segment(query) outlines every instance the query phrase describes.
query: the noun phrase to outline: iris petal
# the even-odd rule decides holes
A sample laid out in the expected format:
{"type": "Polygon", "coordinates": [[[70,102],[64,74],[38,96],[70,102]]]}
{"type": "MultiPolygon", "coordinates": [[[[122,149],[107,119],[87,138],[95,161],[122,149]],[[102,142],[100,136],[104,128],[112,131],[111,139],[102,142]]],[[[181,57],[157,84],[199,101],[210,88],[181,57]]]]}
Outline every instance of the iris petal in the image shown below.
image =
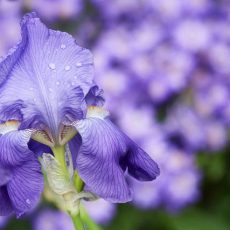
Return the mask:
{"type": "Polygon", "coordinates": [[[150,181],[156,178],[160,173],[160,171],[157,164],[152,160],[148,154],[144,152],[141,148],[137,146],[134,142],[127,138],[127,141],[129,148],[125,157],[121,160],[121,165],[122,163],[124,170],[127,166],[128,170],[128,173],[132,176],[138,180],[143,181],[150,181]]]}
{"type": "Polygon", "coordinates": [[[28,148],[34,153],[35,153],[36,158],[37,157],[41,157],[43,153],[52,153],[51,149],[47,146],[38,142],[35,141],[31,139],[28,144],[28,148]]]}
{"type": "Polygon", "coordinates": [[[131,200],[131,193],[125,178],[123,169],[127,168],[130,174],[140,180],[154,180],[158,174],[159,176],[159,170],[156,163],[142,150],[137,146],[110,121],[106,118],[102,117],[106,114],[102,111],[101,115],[99,113],[90,111],[91,116],[84,120],[77,121],[74,124],[82,139],[82,144],[78,153],[76,161],[76,168],[78,171],[80,176],[92,192],[94,192],[101,197],[112,202],[126,202],[131,200]]]}
{"type": "Polygon", "coordinates": [[[85,100],[88,106],[103,106],[105,101],[103,97],[103,90],[100,90],[98,86],[96,85],[92,87],[89,91],[85,98],[85,100]]]}
{"type": "Polygon", "coordinates": [[[72,157],[73,167],[76,168],[76,163],[77,155],[79,151],[80,147],[82,143],[82,140],[80,135],[78,133],[68,144],[72,157]]]}
{"type": "Polygon", "coordinates": [[[0,147],[1,145],[0,152],[0,162],[5,165],[9,165],[11,166],[18,165],[26,161],[30,155],[33,155],[33,151],[32,153],[28,148],[28,145],[27,145],[30,139],[31,135],[31,131],[25,130],[21,131],[12,131],[0,136],[0,147]]]}
{"type": "Polygon", "coordinates": [[[0,188],[0,216],[5,216],[9,215],[13,212],[13,208],[11,204],[11,202],[8,195],[7,190],[5,186],[1,187],[0,188]]]}
{"type": "Polygon", "coordinates": [[[10,170],[9,170],[0,164],[0,186],[2,186],[6,184],[11,178],[12,175],[11,174],[10,170]]]}
{"type": "MultiPolygon", "coordinates": [[[[0,90],[1,88],[0,99],[0,107],[0,114],[7,114],[7,105],[12,107],[18,103],[22,103],[18,107],[22,114],[23,118],[22,128],[34,127],[42,129],[48,126],[52,133],[57,134],[60,123],[64,120],[74,120],[82,118],[84,110],[83,98],[87,94],[93,83],[93,65],[92,54],[86,49],[84,49],[77,45],[73,37],[65,33],[60,32],[47,29],[36,16],[35,14],[29,14],[22,20],[22,41],[0,64],[0,90]],[[21,87],[23,81],[23,87],[21,87]],[[18,92],[20,89],[20,95],[18,92]]],[[[15,116],[18,115],[18,111],[15,111],[15,116]]]]}
{"type": "Polygon", "coordinates": [[[77,156],[76,167],[78,171],[80,176],[90,189],[94,192],[99,196],[108,200],[112,202],[126,202],[131,200],[131,193],[128,186],[124,176],[124,173],[119,164],[119,156],[125,153],[125,146],[123,142],[120,134],[117,130],[113,130],[111,124],[104,121],[100,119],[94,118],[87,119],[77,122],[75,126],[82,138],[82,144],[79,152],[77,156]]]}
{"type": "Polygon", "coordinates": [[[8,121],[0,124],[0,135],[3,135],[11,131],[15,131],[19,129],[18,128],[20,124],[18,121],[12,120],[10,121],[8,121]]]}
{"type": "Polygon", "coordinates": [[[35,157],[31,156],[30,155],[30,159],[27,159],[27,162],[22,165],[14,169],[14,175],[13,177],[7,185],[7,190],[13,206],[16,211],[16,214],[19,216],[30,210],[38,203],[41,193],[43,189],[43,177],[41,171],[40,165],[38,161],[35,157]]]}

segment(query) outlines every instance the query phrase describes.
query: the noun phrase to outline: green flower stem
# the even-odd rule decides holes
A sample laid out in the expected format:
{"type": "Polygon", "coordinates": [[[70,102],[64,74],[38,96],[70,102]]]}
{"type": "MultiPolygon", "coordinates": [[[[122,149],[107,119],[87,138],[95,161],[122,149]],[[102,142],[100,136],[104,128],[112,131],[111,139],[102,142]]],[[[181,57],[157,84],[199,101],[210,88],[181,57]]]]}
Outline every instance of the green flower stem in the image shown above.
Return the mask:
{"type": "MultiPolygon", "coordinates": [[[[71,180],[68,169],[66,162],[65,153],[65,146],[56,146],[52,148],[52,150],[54,154],[56,160],[57,160],[61,167],[63,172],[66,177],[67,180],[71,180]]],[[[81,219],[80,213],[75,215],[71,214],[73,213],[68,212],[73,222],[74,226],[76,230],[84,230],[84,224],[81,219]]],[[[83,183],[80,179],[79,177],[74,175],[74,179],[76,176],[76,181],[77,189],[82,190],[83,188],[83,183]]],[[[74,182],[75,184],[75,179],[74,182]]]]}
{"type": "Polygon", "coordinates": [[[70,214],[71,217],[75,228],[75,230],[82,230],[86,229],[84,228],[84,224],[81,219],[80,215],[74,216],[73,216],[70,214]]]}
{"type": "Polygon", "coordinates": [[[84,183],[81,179],[77,172],[75,170],[74,177],[74,185],[78,192],[81,192],[82,191],[84,187],[84,183]]]}
{"type": "MultiPolygon", "coordinates": [[[[80,206],[80,215],[81,219],[87,226],[87,230],[102,230],[102,228],[95,223],[90,217],[87,213],[83,206],[81,204],[80,206]]],[[[84,187],[84,183],[81,179],[79,175],[75,171],[74,178],[74,182],[75,188],[76,188],[78,192],[81,192],[82,191],[84,187]]]]}
{"type": "MultiPolygon", "coordinates": [[[[87,230],[102,230],[102,228],[95,223],[90,217],[85,210],[81,204],[80,206],[80,200],[79,203],[79,213],[74,215],[73,214],[69,212],[70,217],[71,216],[75,229],[76,230],[85,230],[85,225],[87,225],[87,230]]],[[[66,177],[67,180],[71,180],[66,162],[65,155],[65,146],[56,146],[52,148],[55,158],[58,162],[59,163],[62,170],[62,171],[66,177]]],[[[84,183],[81,179],[77,172],[74,172],[73,182],[77,192],[82,192],[84,187],[84,183]]]]}
{"type": "Polygon", "coordinates": [[[82,205],[80,207],[80,214],[81,218],[86,224],[88,228],[86,229],[91,230],[104,230],[94,222],[90,217],[82,205]]]}
{"type": "Polygon", "coordinates": [[[65,156],[65,146],[56,146],[52,148],[52,150],[54,154],[55,158],[59,163],[62,168],[63,171],[67,178],[68,179],[70,179],[69,176],[68,168],[67,168],[65,156]]]}

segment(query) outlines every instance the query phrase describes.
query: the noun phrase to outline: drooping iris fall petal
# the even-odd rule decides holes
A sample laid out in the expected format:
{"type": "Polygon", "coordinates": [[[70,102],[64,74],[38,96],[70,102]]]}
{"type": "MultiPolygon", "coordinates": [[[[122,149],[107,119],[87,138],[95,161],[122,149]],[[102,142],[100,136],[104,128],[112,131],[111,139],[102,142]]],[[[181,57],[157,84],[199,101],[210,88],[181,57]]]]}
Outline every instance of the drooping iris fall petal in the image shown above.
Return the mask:
{"type": "Polygon", "coordinates": [[[107,115],[103,109],[97,108],[91,108],[86,119],[75,122],[74,125],[81,137],[82,141],[76,160],[76,169],[78,170],[79,174],[91,191],[95,192],[99,196],[113,202],[126,202],[131,200],[131,192],[124,176],[124,171],[127,167],[129,174],[140,180],[154,180],[159,174],[159,169],[156,163],[140,148],[134,143],[123,133],[106,117],[107,115]]]}

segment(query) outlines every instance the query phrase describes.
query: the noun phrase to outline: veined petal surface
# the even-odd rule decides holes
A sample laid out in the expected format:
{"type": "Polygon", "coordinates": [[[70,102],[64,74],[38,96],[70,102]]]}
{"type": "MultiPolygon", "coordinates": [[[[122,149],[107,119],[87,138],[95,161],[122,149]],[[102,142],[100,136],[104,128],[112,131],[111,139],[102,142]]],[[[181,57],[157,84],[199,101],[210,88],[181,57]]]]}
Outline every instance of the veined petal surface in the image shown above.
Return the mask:
{"type": "Polygon", "coordinates": [[[34,154],[33,152],[29,150],[28,145],[28,143],[30,139],[32,133],[28,130],[22,130],[20,131],[12,131],[0,136],[0,147],[1,145],[0,152],[0,160],[1,164],[8,166],[13,166],[21,164],[27,161],[30,156],[34,154]]]}
{"type": "Polygon", "coordinates": [[[13,212],[13,208],[9,197],[8,194],[6,187],[7,186],[2,186],[4,187],[0,187],[0,216],[5,216],[9,215],[13,212]]]}
{"type": "Polygon", "coordinates": [[[98,108],[96,108],[89,111],[87,118],[76,122],[74,124],[82,139],[82,144],[77,155],[76,164],[76,168],[80,176],[92,192],[94,192],[101,197],[112,202],[126,202],[132,199],[130,190],[125,178],[124,171],[127,167],[129,173],[136,178],[140,180],[154,180],[159,174],[159,169],[156,163],[140,148],[136,145],[123,133],[107,118],[106,112],[98,108]]]}
{"type": "Polygon", "coordinates": [[[92,55],[89,50],[84,49],[77,45],[73,37],[66,33],[48,29],[33,12],[25,16],[21,23],[22,31],[22,40],[9,54],[0,64],[0,120],[13,119],[22,119],[22,128],[41,128],[39,129],[49,128],[52,134],[57,135],[60,123],[64,121],[72,121],[83,117],[84,107],[83,99],[93,84],[93,64],[92,55]],[[13,112],[10,108],[15,108],[13,112]]]}
{"type": "Polygon", "coordinates": [[[43,190],[43,176],[41,172],[41,167],[38,161],[35,157],[31,155],[29,159],[22,165],[17,167],[13,170],[13,178],[11,179],[7,185],[7,190],[11,201],[17,216],[21,216],[22,215],[26,212],[32,209],[38,202],[40,198],[40,196],[43,190]]]}
{"type": "Polygon", "coordinates": [[[4,184],[8,184],[6,183],[11,179],[12,175],[11,171],[2,165],[1,164],[0,162],[0,187],[6,185],[4,184]]]}

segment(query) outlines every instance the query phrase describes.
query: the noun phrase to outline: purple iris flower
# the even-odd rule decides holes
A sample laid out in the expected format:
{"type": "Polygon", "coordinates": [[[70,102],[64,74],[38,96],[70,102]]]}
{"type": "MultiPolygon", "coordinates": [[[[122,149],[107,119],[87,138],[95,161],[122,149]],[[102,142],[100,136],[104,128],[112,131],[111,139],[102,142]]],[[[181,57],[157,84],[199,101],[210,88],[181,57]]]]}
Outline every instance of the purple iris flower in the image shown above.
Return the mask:
{"type": "Polygon", "coordinates": [[[18,123],[15,121],[10,121],[0,125],[0,143],[1,147],[0,154],[0,213],[1,216],[6,216],[14,212],[15,212],[18,217],[25,213],[27,211],[34,207],[39,200],[40,193],[42,192],[43,186],[43,177],[40,169],[40,165],[38,161],[32,152],[28,148],[27,143],[28,143],[32,133],[28,130],[24,130],[18,131],[17,129],[18,123]]]}
{"type": "Polygon", "coordinates": [[[1,175],[5,175],[0,182],[1,194],[0,215],[6,215],[13,211],[20,215],[35,205],[39,198],[43,185],[39,163],[35,153],[43,151],[44,144],[51,148],[63,146],[68,144],[72,155],[73,164],[81,178],[85,183],[88,190],[109,201],[116,202],[126,202],[131,200],[131,192],[125,178],[125,171],[140,181],[153,180],[159,175],[159,169],[156,163],[140,148],[122,132],[109,120],[107,111],[101,107],[104,100],[100,91],[93,81],[93,64],[92,55],[89,51],[78,46],[73,38],[66,33],[51,30],[46,28],[35,14],[31,13],[24,17],[21,24],[22,30],[22,40],[6,58],[0,63],[0,119],[3,129],[0,139],[1,150],[0,151],[1,175]],[[14,123],[13,127],[9,126],[7,122],[14,123]]]}

